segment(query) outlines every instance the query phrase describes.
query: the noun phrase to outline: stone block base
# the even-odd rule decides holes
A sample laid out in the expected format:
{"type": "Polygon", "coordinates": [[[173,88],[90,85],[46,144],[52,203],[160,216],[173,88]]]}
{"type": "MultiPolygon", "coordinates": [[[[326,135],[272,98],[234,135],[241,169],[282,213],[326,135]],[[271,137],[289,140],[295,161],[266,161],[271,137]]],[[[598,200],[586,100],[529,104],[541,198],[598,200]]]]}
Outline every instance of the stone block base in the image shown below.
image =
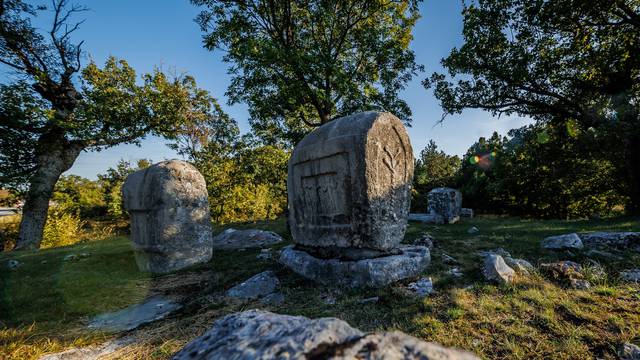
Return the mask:
{"type": "Polygon", "coordinates": [[[280,262],[298,274],[304,277],[325,285],[355,288],[366,287],[381,287],[400,280],[420,275],[430,262],[430,253],[428,248],[423,246],[400,246],[401,253],[397,255],[392,255],[375,258],[352,261],[346,261],[335,259],[322,259],[314,257],[303,251],[294,249],[292,245],[283,249],[280,256],[280,262]]]}

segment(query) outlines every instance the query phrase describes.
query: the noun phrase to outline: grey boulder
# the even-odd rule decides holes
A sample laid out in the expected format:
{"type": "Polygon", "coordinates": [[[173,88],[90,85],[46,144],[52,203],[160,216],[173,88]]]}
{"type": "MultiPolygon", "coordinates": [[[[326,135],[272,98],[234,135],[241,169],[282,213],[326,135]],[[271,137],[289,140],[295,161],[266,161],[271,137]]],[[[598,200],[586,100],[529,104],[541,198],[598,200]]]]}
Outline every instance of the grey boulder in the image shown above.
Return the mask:
{"type": "Polygon", "coordinates": [[[579,235],[584,245],[590,247],[599,246],[603,246],[615,248],[622,250],[632,250],[640,252],[640,232],[594,232],[590,233],[582,233],[579,235]]]}
{"type": "Polygon", "coordinates": [[[280,262],[298,274],[302,276],[328,286],[349,287],[381,287],[399,280],[420,275],[430,262],[430,254],[429,249],[423,246],[401,246],[399,254],[359,260],[324,259],[315,257],[303,251],[296,250],[292,245],[283,249],[280,255],[280,262]]]}
{"type": "Polygon", "coordinates": [[[446,188],[436,188],[430,191],[427,195],[428,202],[427,213],[432,214],[437,214],[443,217],[445,223],[450,224],[457,222],[460,218],[461,205],[462,201],[462,196],[460,192],[451,188],[446,188]]]}
{"type": "Polygon", "coordinates": [[[440,225],[445,223],[445,221],[444,217],[438,214],[415,213],[410,213],[408,216],[408,220],[411,221],[417,221],[429,224],[440,225]]]}
{"type": "Polygon", "coordinates": [[[509,257],[505,257],[504,260],[507,265],[512,268],[517,272],[523,274],[527,274],[534,270],[534,266],[529,262],[523,259],[517,259],[509,257]]]}
{"type": "Polygon", "coordinates": [[[422,278],[417,281],[413,282],[408,285],[408,289],[415,293],[417,295],[423,297],[427,296],[434,292],[433,283],[431,278],[422,278]]]}
{"type": "Polygon", "coordinates": [[[577,249],[583,249],[583,243],[580,238],[576,233],[570,233],[572,234],[567,234],[548,237],[544,239],[542,243],[542,247],[546,249],[556,250],[577,249]]]}
{"type": "Polygon", "coordinates": [[[230,228],[222,232],[213,238],[213,249],[228,250],[232,250],[248,248],[263,248],[272,246],[283,241],[282,237],[274,232],[254,229],[242,230],[238,230],[230,228]]]}
{"type": "Polygon", "coordinates": [[[469,208],[461,208],[460,211],[460,217],[465,218],[473,218],[474,216],[474,214],[473,209],[469,208]]]}
{"type": "Polygon", "coordinates": [[[279,285],[279,280],[272,271],[264,271],[233,287],[226,292],[226,296],[232,298],[243,300],[254,300],[275,292],[279,285]]]}
{"type": "Polygon", "coordinates": [[[635,283],[640,283],[640,269],[635,269],[631,270],[627,270],[620,273],[620,278],[625,281],[635,283]]]}
{"type": "Polygon", "coordinates": [[[640,360],[640,347],[634,344],[630,343],[625,343],[620,346],[620,347],[618,351],[618,355],[620,359],[621,360],[640,360]]]}
{"type": "Polygon", "coordinates": [[[350,326],[344,321],[334,318],[309,319],[305,317],[282,315],[256,310],[251,310],[226,316],[216,321],[205,334],[188,344],[174,356],[173,360],[193,360],[218,359],[241,360],[292,359],[412,359],[463,360],[478,359],[473,354],[457,350],[448,349],[434,343],[425,342],[400,332],[372,333],[364,333],[350,326]]]}
{"type": "Polygon", "coordinates": [[[507,283],[511,283],[513,280],[515,275],[515,271],[506,264],[502,256],[495,254],[490,254],[485,257],[483,269],[483,274],[487,280],[496,282],[502,284],[507,283]]]}
{"type": "Polygon", "coordinates": [[[7,268],[11,270],[15,270],[16,269],[22,265],[22,263],[16,260],[12,259],[7,262],[7,268]]]}

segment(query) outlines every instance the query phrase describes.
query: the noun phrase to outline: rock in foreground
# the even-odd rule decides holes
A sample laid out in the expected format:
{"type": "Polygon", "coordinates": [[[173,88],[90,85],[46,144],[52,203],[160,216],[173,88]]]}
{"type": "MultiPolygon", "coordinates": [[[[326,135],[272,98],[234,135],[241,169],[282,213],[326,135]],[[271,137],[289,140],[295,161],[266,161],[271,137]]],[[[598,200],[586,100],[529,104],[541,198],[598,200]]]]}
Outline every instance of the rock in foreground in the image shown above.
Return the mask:
{"type": "Polygon", "coordinates": [[[556,250],[575,249],[583,249],[583,244],[579,236],[575,233],[570,233],[572,234],[567,234],[555,236],[548,237],[544,239],[542,243],[542,247],[546,249],[556,250]]]}
{"type": "Polygon", "coordinates": [[[502,256],[495,254],[488,254],[485,258],[484,262],[483,273],[487,280],[494,281],[500,283],[511,283],[515,275],[515,271],[506,264],[502,256]]]}
{"type": "Polygon", "coordinates": [[[262,248],[271,246],[279,243],[283,241],[282,237],[274,232],[254,229],[242,230],[238,230],[230,228],[222,232],[213,238],[213,249],[228,250],[234,250],[248,248],[262,248]]]}
{"type": "Polygon", "coordinates": [[[448,349],[436,344],[425,342],[400,332],[395,332],[366,334],[349,326],[346,322],[335,318],[325,318],[312,320],[304,317],[282,315],[256,310],[243,312],[229,315],[215,322],[210,330],[187,345],[174,356],[174,360],[233,359],[243,360],[280,359],[435,359],[465,360],[478,359],[472,354],[457,350],[448,349]]]}
{"type": "Polygon", "coordinates": [[[279,280],[272,271],[264,271],[233,287],[227,291],[226,296],[243,300],[253,300],[270,294],[275,292],[279,285],[279,280]]]}
{"type": "Polygon", "coordinates": [[[170,300],[158,296],[154,296],[139,304],[133,305],[121,310],[115,312],[102,314],[94,318],[89,324],[89,328],[115,332],[132,330],[143,324],[162,319],[182,306],[170,300]]]}
{"type": "Polygon", "coordinates": [[[593,232],[591,233],[581,233],[579,236],[586,247],[587,246],[591,247],[596,246],[602,246],[620,249],[621,250],[634,250],[640,252],[640,232],[593,232]]]}

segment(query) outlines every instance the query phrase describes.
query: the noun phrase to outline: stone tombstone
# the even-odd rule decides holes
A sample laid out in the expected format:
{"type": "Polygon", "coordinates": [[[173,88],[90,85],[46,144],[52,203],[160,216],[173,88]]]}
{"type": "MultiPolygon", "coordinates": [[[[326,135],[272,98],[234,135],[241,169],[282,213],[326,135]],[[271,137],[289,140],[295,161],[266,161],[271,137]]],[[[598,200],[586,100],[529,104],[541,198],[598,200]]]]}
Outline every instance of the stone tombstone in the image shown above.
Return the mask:
{"type": "Polygon", "coordinates": [[[411,182],[413,177],[413,151],[405,128],[400,120],[390,113],[364,112],[334,120],[318,128],[303,139],[295,148],[289,162],[288,176],[289,220],[293,239],[296,244],[313,248],[362,249],[385,252],[398,246],[404,235],[410,203],[411,182]]]}
{"type": "Polygon", "coordinates": [[[280,261],[297,273],[320,283],[351,287],[366,286],[378,287],[394,281],[417,275],[428,265],[430,258],[428,248],[399,246],[406,228],[410,204],[410,194],[414,162],[412,148],[405,128],[400,120],[390,113],[364,112],[334,120],[319,127],[309,134],[295,147],[289,162],[288,176],[289,224],[294,244],[281,252],[280,261]]]}
{"type": "Polygon", "coordinates": [[[448,224],[457,222],[460,218],[461,211],[462,197],[461,193],[455,189],[447,188],[435,188],[428,193],[427,198],[428,202],[427,209],[428,214],[436,214],[441,216],[444,218],[444,222],[448,224]]]}
{"type": "Polygon", "coordinates": [[[136,262],[141,270],[156,273],[164,273],[176,270],[198,263],[210,261],[212,254],[212,233],[207,191],[205,180],[195,167],[186,162],[178,160],[170,160],[158,163],[133,173],[127,177],[122,189],[124,208],[129,212],[131,219],[131,236],[134,246],[136,262]]]}

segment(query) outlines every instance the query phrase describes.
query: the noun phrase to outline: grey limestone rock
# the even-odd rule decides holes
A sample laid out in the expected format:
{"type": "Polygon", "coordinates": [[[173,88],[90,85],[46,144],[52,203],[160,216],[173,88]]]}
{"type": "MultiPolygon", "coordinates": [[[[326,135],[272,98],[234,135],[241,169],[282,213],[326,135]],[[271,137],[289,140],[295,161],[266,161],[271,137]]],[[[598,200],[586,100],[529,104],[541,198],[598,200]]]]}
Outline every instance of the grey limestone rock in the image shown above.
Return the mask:
{"type": "Polygon", "coordinates": [[[623,343],[618,350],[618,355],[620,360],[640,360],[640,347],[634,344],[630,343],[626,342],[628,343],[623,343]]]}
{"type": "Polygon", "coordinates": [[[88,327],[92,329],[99,329],[99,330],[116,332],[132,330],[143,324],[155,321],[164,318],[181,307],[181,305],[163,297],[159,296],[153,296],[142,303],[130,306],[118,311],[99,315],[90,321],[88,327]]]}
{"type": "Polygon", "coordinates": [[[299,316],[280,315],[258,310],[251,310],[229,315],[216,321],[205,334],[188,344],[174,356],[173,360],[202,360],[225,359],[233,360],[300,359],[326,359],[343,360],[359,358],[387,360],[404,359],[463,360],[477,359],[473,354],[457,350],[448,349],[434,343],[425,342],[400,332],[374,333],[364,333],[350,326],[344,321],[334,318],[323,318],[314,320],[299,316]]]}
{"type": "Polygon", "coordinates": [[[579,236],[575,233],[570,233],[572,234],[568,234],[546,237],[542,242],[542,247],[546,249],[556,250],[577,249],[583,249],[583,244],[579,236]]]}
{"type": "Polygon", "coordinates": [[[483,274],[487,280],[494,281],[500,283],[511,283],[515,275],[515,271],[506,264],[502,256],[495,254],[490,254],[485,257],[483,269],[483,274]]]}
{"type": "Polygon", "coordinates": [[[467,230],[467,233],[470,234],[477,234],[481,231],[475,226],[473,226],[467,230]]]}
{"type": "Polygon", "coordinates": [[[134,246],[136,261],[141,270],[156,273],[165,273],[210,260],[212,256],[212,234],[207,191],[204,178],[195,167],[184,161],[172,160],[158,163],[148,168],[135,172],[127,177],[122,189],[124,207],[131,215],[131,236],[134,246]]]}
{"type": "Polygon", "coordinates": [[[132,343],[135,340],[131,337],[125,337],[123,338],[116,339],[97,346],[93,346],[78,348],[73,348],[60,352],[45,355],[39,358],[39,360],[92,360],[103,359],[111,354],[132,343]]]}
{"type": "Polygon", "coordinates": [[[616,248],[622,250],[632,250],[640,252],[640,232],[593,232],[589,233],[582,233],[578,235],[586,247],[602,246],[616,248]]]}
{"type": "Polygon", "coordinates": [[[22,265],[22,263],[14,259],[10,259],[12,260],[8,260],[7,264],[7,268],[11,270],[15,270],[16,269],[22,265]]]}
{"type": "Polygon", "coordinates": [[[412,291],[417,295],[423,297],[427,296],[434,292],[433,283],[431,278],[422,278],[417,281],[413,282],[408,285],[408,289],[412,291]]]}
{"type": "Polygon", "coordinates": [[[535,269],[533,265],[529,262],[526,260],[522,259],[518,259],[510,257],[504,257],[504,260],[507,265],[512,268],[517,272],[523,274],[527,274],[534,270],[535,269]]]}
{"type": "Polygon", "coordinates": [[[405,246],[399,248],[400,254],[367,259],[349,261],[337,259],[323,259],[315,257],[304,251],[297,250],[290,245],[282,250],[279,261],[300,275],[328,286],[353,287],[381,287],[402,279],[417,276],[430,264],[430,253],[427,247],[420,246],[405,246]]]}
{"type": "Polygon", "coordinates": [[[436,214],[442,216],[444,220],[444,223],[449,224],[457,222],[460,218],[462,198],[461,193],[455,189],[447,188],[435,188],[427,194],[428,205],[427,206],[427,213],[432,214],[436,214]]]}
{"type": "Polygon", "coordinates": [[[415,213],[410,213],[408,219],[411,221],[419,221],[424,223],[437,225],[441,225],[445,223],[444,217],[438,214],[415,213]]]}
{"type": "Polygon", "coordinates": [[[461,208],[460,211],[460,217],[463,218],[472,218],[474,217],[474,213],[473,209],[469,208],[461,208]]]}
{"type": "Polygon", "coordinates": [[[270,294],[269,294],[260,299],[260,303],[267,305],[280,305],[284,303],[285,301],[285,296],[283,293],[279,292],[275,292],[270,294]]]}
{"type": "Polygon", "coordinates": [[[571,287],[578,290],[586,290],[591,288],[591,284],[586,280],[582,279],[573,279],[573,278],[569,280],[570,282],[571,287]]]}
{"type": "Polygon", "coordinates": [[[233,298],[244,300],[251,300],[260,298],[275,292],[279,285],[279,280],[272,271],[265,271],[255,275],[243,282],[233,287],[226,292],[226,296],[233,298]]]}
{"type": "Polygon", "coordinates": [[[249,248],[262,248],[271,246],[279,243],[283,241],[282,237],[274,232],[254,229],[242,230],[238,230],[230,228],[222,232],[213,238],[213,249],[230,250],[249,248]]]}
{"type": "Polygon", "coordinates": [[[289,161],[288,176],[289,222],[294,243],[310,247],[326,247],[368,249],[384,252],[398,247],[404,236],[410,204],[410,193],[414,164],[412,148],[405,127],[398,118],[389,113],[364,112],[334,120],[317,128],[300,141],[295,148],[289,161]]]}
{"type": "Polygon", "coordinates": [[[640,284],[640,269],[632,269],[634,270],[630,270],[622,271],[620,274],[620,278],[625,281],[640,284]]]}
{"type": "Polygon", "coordinates": [[[422,233],[414,242],[414,245],[423,246],[427,247],[431,251],[434,247],[436,242],[435,238],[428,233],[424,232],[426,233],[422,233]]]}

